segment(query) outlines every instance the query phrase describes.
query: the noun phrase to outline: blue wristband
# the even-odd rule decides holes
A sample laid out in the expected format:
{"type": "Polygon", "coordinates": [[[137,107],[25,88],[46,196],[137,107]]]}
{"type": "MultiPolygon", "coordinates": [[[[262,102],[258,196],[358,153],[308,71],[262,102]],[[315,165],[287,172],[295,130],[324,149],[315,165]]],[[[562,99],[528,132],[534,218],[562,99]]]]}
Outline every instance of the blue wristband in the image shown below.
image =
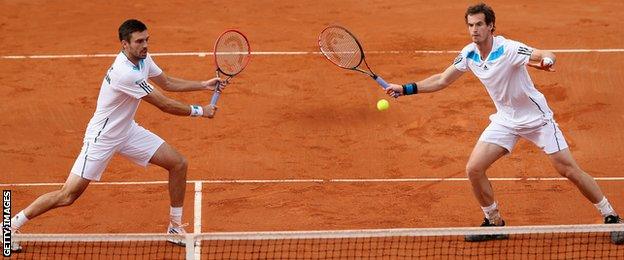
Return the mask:
{"type": "Polygon", "coordinates": [[[403,95],[408,95],[417,94],[418,92],[418,88],[416,83],[408,83],[404,85],[402,85],[403,91],[403,95]]]}

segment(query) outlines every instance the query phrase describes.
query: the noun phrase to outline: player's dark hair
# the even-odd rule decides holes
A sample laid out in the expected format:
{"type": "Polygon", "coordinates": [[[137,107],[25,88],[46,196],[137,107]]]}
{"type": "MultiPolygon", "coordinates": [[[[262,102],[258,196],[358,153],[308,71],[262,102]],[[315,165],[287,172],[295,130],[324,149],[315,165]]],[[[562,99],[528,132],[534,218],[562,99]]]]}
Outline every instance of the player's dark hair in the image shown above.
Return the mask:
{"type": "Polygon", "coordinates": [[[119,38],[120,41],[125,40],[129,42],[130,42],[131,34],[134,32],[141,32],[147,30],[147,28],[145,24],[138,20],[134,19],[130,19],[128,20],[127,20],[121,24],[118,30],[119,38]]]}
{"type": "Polygon", "coordinates": [[[487,25],[492,25],[492,32],[496,31],[495,30],[495,14],[492,8],[484,3],[478,3],[480,4],[473,5],[468,7],[465,14],[465,21],[467,24],[467,19],[468,15],[474,15],[479,13],[483,13],[485,17],[485,21],[487,25]]]}

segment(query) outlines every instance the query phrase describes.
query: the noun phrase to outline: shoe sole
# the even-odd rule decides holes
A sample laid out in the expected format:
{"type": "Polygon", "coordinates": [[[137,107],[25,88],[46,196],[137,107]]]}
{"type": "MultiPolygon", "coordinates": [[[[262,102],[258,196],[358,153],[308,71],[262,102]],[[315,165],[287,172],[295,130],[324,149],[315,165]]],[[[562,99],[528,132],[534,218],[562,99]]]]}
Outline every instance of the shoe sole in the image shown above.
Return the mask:
{"type": "Polygon", "coordinates": [[[186,245],[186,243],[180,240],[176,240],[168,239],[167,242],[168,242],[175,245],[183,247],[187,246],[186,245]]]}
{"type": "MultiPolygon", "coordinates": [[[[179,239],[175,239],[171,238],[173,239],[167,239],[167,242],[178,246],[185,247],[186,245],[185,241],[179,239]]],[[[175,232],[177,233],[172,232],[172,230],[169,230],[168,233],[168,235],[180,235],[182,234],[175,232]]]]}

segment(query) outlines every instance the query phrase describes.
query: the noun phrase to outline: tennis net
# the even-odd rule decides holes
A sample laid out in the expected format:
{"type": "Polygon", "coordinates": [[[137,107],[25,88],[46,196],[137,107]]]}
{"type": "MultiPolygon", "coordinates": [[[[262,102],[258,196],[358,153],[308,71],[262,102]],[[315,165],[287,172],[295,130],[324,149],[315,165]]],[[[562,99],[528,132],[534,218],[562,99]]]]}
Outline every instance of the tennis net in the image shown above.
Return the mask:
{"type": "Polygon", "coordinates": [[[613,259],[624,259],[624,245],[613,244],[611,234],[618,234],[620,242],[624,242],[624,225],[618,224],[608,225],[580,225],[456,228],[379,229],[361,230],[309,231],[259,232],[239,232],[188,234],[183,236],[147,234],[99,235],[44,235],[22,234],[15,236],[23,248],[22,252],[12,254],[15,259],[228,259],[418,259],[424,258],[445,259],[585,259],[590,258],[613,259]],[[508,239],[479,242],[464,242],[465,235],[492,235],[503,234],[509,235],[508,239]],[[187,240],[186,247],[178,246],[165,241],[172,238],[187,240]]]}

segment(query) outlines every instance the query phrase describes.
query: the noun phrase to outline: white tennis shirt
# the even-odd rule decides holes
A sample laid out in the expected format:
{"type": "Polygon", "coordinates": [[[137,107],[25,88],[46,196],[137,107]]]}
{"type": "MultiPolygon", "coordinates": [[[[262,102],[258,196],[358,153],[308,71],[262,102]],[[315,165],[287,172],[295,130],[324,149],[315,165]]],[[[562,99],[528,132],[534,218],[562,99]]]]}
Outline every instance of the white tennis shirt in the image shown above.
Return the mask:
{"type": "Polygon", "coordinates": [[[485,86],[498,112],[490,116],[490,121],[512,128],[534,128],[542,125],[548,120],[552,119],[553,113],[548,106],[544,95],[535,88],[527,70],[526,66],[532,53],[533,49],[522,43],[506,39],[501,36],[494,36],[492,49],[487,58],[482,57],[475,43],[471,43],[464,47],[453,63],[455,68],[463,72],[470,70],[485,86]]]}
{"type": "Polygon", "coordinates": [[[147,81],[148,78],[160,75],[162,71],[154,62],[149,54],[145,59],[141,59],[136,66],[127,58],[123,52],[120,52],[106,74],[103,80],[98,97],[96,110],[87,127],[84,140],[96,143],[115,145],[124,140],[131,126],[136,123],[134,120],[134,116],[139,105],[142,97],[152,92],[153,88],[147,81]]]}

